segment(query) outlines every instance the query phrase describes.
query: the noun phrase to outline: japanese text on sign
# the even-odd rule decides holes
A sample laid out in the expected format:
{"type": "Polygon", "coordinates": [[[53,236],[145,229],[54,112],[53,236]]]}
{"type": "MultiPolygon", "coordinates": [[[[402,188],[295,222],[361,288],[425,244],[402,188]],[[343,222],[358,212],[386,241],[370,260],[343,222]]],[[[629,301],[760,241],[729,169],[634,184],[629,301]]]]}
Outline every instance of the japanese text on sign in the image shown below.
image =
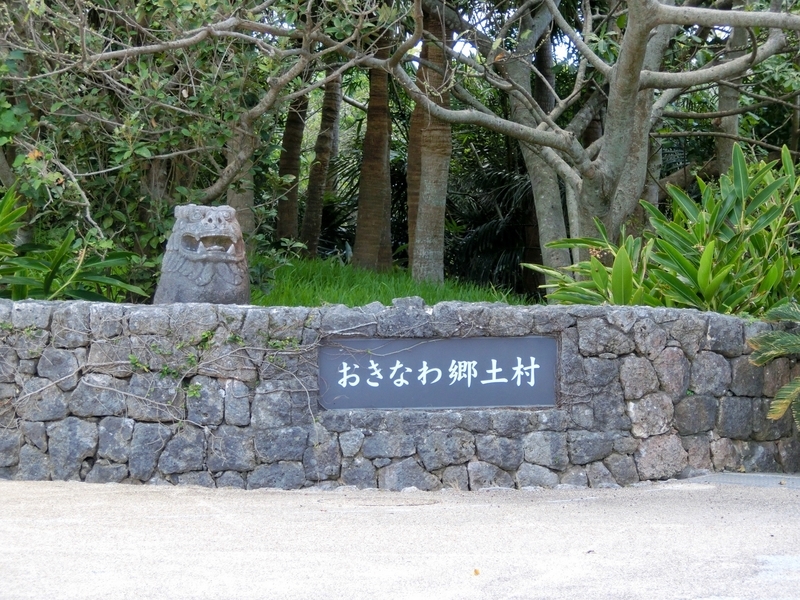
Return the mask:
{"type": "Polygon", "coordinates": [[[551,405],[555,403],[556,342],[554,338],[527,337],[523,338],[481,338],[426,340],[341,339],[331,341],[321,347],[319,356],[321,403],[326,408],[426,408],[551,405]]]}

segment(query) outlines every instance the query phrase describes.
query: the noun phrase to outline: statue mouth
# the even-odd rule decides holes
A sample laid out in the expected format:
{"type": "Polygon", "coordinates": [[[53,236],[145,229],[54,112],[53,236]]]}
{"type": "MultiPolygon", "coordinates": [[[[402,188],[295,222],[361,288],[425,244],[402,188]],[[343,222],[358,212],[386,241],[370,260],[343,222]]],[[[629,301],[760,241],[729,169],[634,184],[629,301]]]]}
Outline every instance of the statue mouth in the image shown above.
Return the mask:
{"type": "Polygon", "coordinates": [[[197,237],[190,234],[185,234],[181,239],[181,250],[190,257],[199,260],[239,260],[242,253],[238,251],[235,240],[231,237],[222,235],[212,235],[197,237]]]}

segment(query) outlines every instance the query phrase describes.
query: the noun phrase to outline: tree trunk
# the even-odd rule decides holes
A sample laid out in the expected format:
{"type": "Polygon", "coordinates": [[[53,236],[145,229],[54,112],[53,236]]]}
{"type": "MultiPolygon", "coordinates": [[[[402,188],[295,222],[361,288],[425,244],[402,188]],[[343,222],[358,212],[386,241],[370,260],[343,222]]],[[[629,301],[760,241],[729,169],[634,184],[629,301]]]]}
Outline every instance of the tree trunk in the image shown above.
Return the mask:
{"type": "MultiPolygon", "coordinates": [[[[254,233],[256,228],[254,209],[255,199],[254,181],[252,169],[253,165],[252,160],[248,160],[245,164],[239,177],[227,190],[227,204],[236,210],[237,218],[243,234],[246,239],[254,233]]],[[[231,140],[228,151],[230,153],[238,152],[241,139],[237,137],[231,140]]]]}
{"type": "MultiPolygon", "coordinates": [[[[717,137],[715,141],[716,150],[717,168],[720,174],[726,174],[731,167],[733,147],[735,140],[723,137],[717,137]]],[[[727,47],[729,51],[725,55],[726,62],[744,55],[743,47],[747,44],[748,36],[745,28],[734,28],[732,34],[728,41],[727,47]]],[[[720,84],[718,88],[718,108],[719,112],[733,110],[739,108],[739,92],[736,88],[720,84]]],[[[731,115],[719,119],[717,123],[719,132],[731,135],[739,135],[739,115],[731,115]]]]}
{"type": "Polygon", "coordinates": [[[277,224],[276,235],[279,240],[286,238],[293,239],[298,237],[298,194],[300,167],[300,161],[308,102],[307,95],[297,99],[291,103],[287,117],[282,143],[282,149],[279,161],[279,176],[290,180],[283,189],[278,201],[277,212],[277,224]]]}
{"type": "MultiPolygon", "coordinates": [[[[409,236],[410,255],[412,259],[412,276],[419,281],[425,280],[439,282],[444,281],[444,237],[446,202],[448,186],[450,158],[452,153],[451,126],[425,112],[419,114],[420,128],[419,175],[418,207],[414,216],[414,237],[409,236]]],[[[437,70],[421,66],[418,72],[418,78],[429,97],[439,105],[449,108],[450,103],[447,78],[437,70]]],[[[424,13],[424,28],[446,44],[450,42],[450,34],[439,15],[434,13],[424,13]]],[[[426,43],[428,60],[446,73],[448,63],[443,49],[435,43],[426,43]]],[[[409,218],[409,231],[411,231],[411,218],[409,218]]]]}
{"type": "MultiPolygon", "coordinates": [[[[407,153],[406,175],[407,193],[408,263],[409,271],[412,267],[415,242],[417,217],[419,201],[422,157],[422,130],[425,118],[425,110],[420,104],[416,104],[410,118],[407,153]]],[[[428,59],[428,44],[423,43],[420,53],[420,57],[423,61],[428,59]]],[[[417,74],[417,78],[423,90],[422,78],[424,66],[419,66],[417,74]]]]}
{"type": "Polygon", "coordinates": [[[341,78],[337,76],[326,83],[322,107],[320,129],[315,146],[315,157],[310,169],[305,209],[300,236],[300,241],[306,245],[305,255],[313,258],[317,255],[321,226],[324,195],[326,187],[328,171],[332,148],[333,136],[341,105],[342,92],[341,87],[341,78]]]}
{"type": "MultiPolygon", "coordinates": [[[[353,265],[377,271],[388,270],[391,266],[391,191],[389,149],[391,130],[388,90],[388,72],[372,68],[369,73],[370,89],[366,131],[363,144],[363,156],[360,174],[358,210],[353,265]]],[[[388,48],[382,48],[376,54],[378,58],[387,58],[390,54],[388,48]]]]}
{"type": "MultiPolygon", "coordinates": [[[[566,237],[566,223],[562,205],[557,173],[539,155],[535,148],[526,143],[520,143],[521,151],[532,186],[539,241],[542,254],[542,263],[546,266],[555,268],[571,265],[569,250],[565,249],[546,248],[546,244],[566,237]]],[[[524,59],[525,53],[521,52],[522,58],[510,61],[507,67],[508,78],[527,95],[531,95],[531,70],[528,62],[524,59]]],[[[512,121],[536,128],[532,114],[517,94],[509,94],[512,121]]],[[[554,101],[543,83],[539,82],[537,95],[547,105],[554,101]]],[[[537,68],[544,65],[544,61],[553,58],[544,50],[541,60],[537,56],[537,68]]],[[[549,38],[542,45],[551,44],[549,38]]],[[[544,71],[552,69],[548,64],[544,71]]]]}

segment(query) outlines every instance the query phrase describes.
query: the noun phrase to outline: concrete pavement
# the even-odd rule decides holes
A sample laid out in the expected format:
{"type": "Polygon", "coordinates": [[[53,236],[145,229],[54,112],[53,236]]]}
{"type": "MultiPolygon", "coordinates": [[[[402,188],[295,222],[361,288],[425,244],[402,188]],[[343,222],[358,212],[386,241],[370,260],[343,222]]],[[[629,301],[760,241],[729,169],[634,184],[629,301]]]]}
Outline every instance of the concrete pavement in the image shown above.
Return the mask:
{"type": "Polygon", "coordinates": [[[695,480],[649,484],[617,490],[594,489],[456,492],[304,491],[239,490],[50,482],[0,482],[0,599],[52,598],[79,599],[214,598],[334,599],[339,598],[416,599],[587,598],[800,599],[800,478],[770,475],[759,480],[714,475],[695,480]]]}

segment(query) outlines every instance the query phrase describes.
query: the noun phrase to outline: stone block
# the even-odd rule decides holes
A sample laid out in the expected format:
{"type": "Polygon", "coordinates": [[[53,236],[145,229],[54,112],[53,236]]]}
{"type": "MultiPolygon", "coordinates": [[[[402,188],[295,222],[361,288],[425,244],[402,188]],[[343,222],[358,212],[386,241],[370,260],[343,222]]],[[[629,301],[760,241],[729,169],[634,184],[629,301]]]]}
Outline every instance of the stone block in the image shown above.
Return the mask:
{"type": "Polygon", "coordinates": [[[449,431],[432,431],[422,437],[417,444],[417,451],[426,469],[432,471],[448,466],[462,464],[474,457],[475,453],[475,439],[471,433],[460,429],[456,429],[449,431]]]}
{"type": "Polygon", "coordinates": [[[362,457],[357,457],[353,458],[347,457],[342,459],[341,470],[341,481],[346,485],[351,485],[363,489],[377,487],[377,471],[372,462],[362,457]]]}
{"type": "Polygon", "coordinates": [[[673,403],[671,398],[667,393],[661,392],[649,394],[637,402],[627,402],[627,412],[631,422],[631,432],[634,437],[641,438],[664,434],[670,430],[673,417],[673,403]]]}
{"type": "Polygon", "coordinates": [[[524,458],[526,462],[558,470],[562,470],[567,467],[569,460],[567,448],[567,438],[566,433],[545,431],[529,433],[523,440],[524,458]]]}
{"type": "Polygon", "coordinates": [[[115,378],[109,375],[97,373],[90,373],[82,377],[77,387],[69,397],[69,409],[72,414],[82,417],[107,416],[123,415],[127,408],[127,395],[129,391],[129,381],[115,378]]]}
{"type": "Polygon", "coordinates": [[[595,488],[607,489],[620,487],[610,471],[603,462],[598,462],[600,461],[586,465],[586,473],[590,487],[595,488]]]}
{"type": "Polygon", "coordinates": [[[243,382],[236,379],[227,379],[224,383],[224,419],[226,424],[237,426],[249,426],[251,421],[250,404],[251,393],[250,390],[243,382]]]}
{"type": "Polygon", "coordinates": [[[531,312],[533,319],[533,323],[532,334],[547,334],[560,332],[576,324],[576,318],[564,309],[568,307],[543,305],[536,305],[531,307],[531,312]]]}
{"type": "Polygon", "coordinates": [[[672,340],[676,340],[690,361],[695,357],[706,337],[707,323],[705,319],[701,317],[699,313],[692,311],[676,312],[676,320],[664,324],[672,340]]]}
{"type": "Polygon", "coordinates": [[[630,337],[608,323],[605,318],[595,318],[579,319],[577,323],[580,353],[586,356],[598,356],[602,354],[611,354],[619,356],[631,353],[635,348],[635,343],[630,337]]]}
{"type": "Polygon", "coordinates": [[[614,442],[614,435],[604,432],[591,432],[576,430],[568,432],[568,443],[570,462],[576,465],[583,465],[603,459],[612,453],[614,442]]]}
{"type": "Polygon", "coordinates": [[[45,329],[49,328],[54,305],[50,303],[25,300],[14,302],[11,312],[11,321],[14,328],[18,330],[23,330],[32,328],[45,329]]]}
{"type": "Polygon", "coordinates": [[[728,389],[731,383],[731,369],[729,361],[719,354],[713,352],[701,351],[696,356],[692,364],[690,379],[690,389],[696,394],[710,394],[716,396],[722,396],[728,389]]]}
{"type": "Polygon", "coordinates": [[[51,466],[49,456],[44,452],[30,445],[26,444],[20,450],[18,467],[15,475],[15,479],[25,481],[39,481],[51,479],[51,466]]]}
{"type": "Polygon", "coordinates": [[[524,454],[522,440],[513,438],[500,437],[488,435],[480,435],[475,438],[477,451],[477,456],[479,460],[493,464],[507,471],[513,471],[518,469],[523,459],[524,454]]]}
{"type": "Polygon", "coordinates": [[[94,456],[98,442],[98,433],[97,424],[79,419],[75,417],[68,417],[61,421],[50,423],[47,427],[47,431],[49,443],[49,456],[51,463],[53,480],[79,480],[81,467],[83,460],[94,456]]]}
{"type": "Polygon", "coordinates": [[[720,438],[710,441],[711,458],[714,470],[719,471],[727,470],[738,471],[742,466],[742,456],[729,438],[720,438]]]}
{"type": "MultiPolygon", "coordinates": [[[[233,378],[243,381],[252,382],[258,380],[258,370],[248,354],[247,350],[236,343],[228,343],[225,339],[215,340],[212,345],[203,351],[197,369],[197,374],[218,378],[233,378]]],[[[220,329],[218,333],[226,335],[225,329],[220,329]]]]}
{"type": "Polygon", "coordinates": [[[640,479],[644,480],[659,479],[666,479],[675,477],[688,465],[688,456],[681,443],[679,436],[670,434],[646,438],[641,443],[634,456],[640,479]]]}
{"type": "Polygon", "coordinates": [[[630,333],[637,321],[637,311],[635,308],[626,306],[619,306],[606,308],[605,313],[605,317],[609,324],[619,329],[626,334],[630,333]]]}
{"type": "Polygon", "coordinates": [[[626,410],[625,402],[623,398],[623,392],[621,386],[618,382],[614,382],[591,397],[591,406],[593,410],[593,428],[606,431],[615,430],[628,430],[631,426],[631,422],[626,410]]]}
{"type": "Polygon", "coordinates": [[[559,478],[558,474],[545,467],[538,465],[530,464],[526,462],[521,465],[516,474],[516,482],[518,488],[529,487],[555,488],[559,483],[559,478]]]}
{"type": "Polygon", "coordinates": [[[22,331],[17,335],[14,344],[15,349],[20,359],[28,360],[39,358],[48,344],[50,336],[49,332],[44,329],[29,328],[22,331]]]}
{"type": "Polygon", "coordinates": [[[691,435],[709,431],[716,425],[718,406],[718,400],[714,396],[706,395],[694,395],[685,397],[676,404],[674,408],[675,427],[681,435],[691,435]]]}
{"type": "Polygon", "coordinates": [[[25,383],[19,396],[14,403],[17,414],[22,419],[30,421],[53,421],[65,418],[68,413],[68,396],[50,380],[39,378],[32,378],[25,383]]]}
{"type": "Polygon", "coordinates": [[[369,337],[377,335],[377,319],[376,315],[358,308],[350,308],[344,305],[329,305],[320,310],[320,333],[327,335],[340,335],[344,336],[353,335],[369,337]]]}
{"type": "Polygon", "coordinates": [[[637,321],[633,328],[634,332],[634,340],[637,352],[642,355],[651,360],[655,360],[662,352],[665,348],[667,340],[667,331],[648,317],[637,321]]]}
{"type": "Polygon", "coordinates": [[[161,454],[172,435],[172,428],[159,423],[136,423],[132,437],[128,465],[131,478],[143,481],[147,481],[151,478],[161,454]]]}
{"type": "Polygon", "coordinates": [[[193,471],[191,472],[181,473],[173,476],[177,485],[190,485],[208,488],[216,488],[216,483],[212,475],[207,471],[193,471]]]}
{"type": "Polygon", "coordinates": [[[792,361],[787,358],[777,358],[763,367],[764,371],[764,386],[762,392],[763,395],[772,399],[780,388],[791,380],[792,361]]]}
{"type": "Polygon", "coordinates": [[[224,416],[225,390],[216,379],[198,375],[190,380],[186,397],[187,419],[192,423],[198,425],[208,425],[215,426],[221,424],[224,416]]]}
{"type": "Polygon", "coordinates": [[[267,465],[259,465],[248,475],[247,482],[247,489],[253,490],[263,488],[294,489],[298,489],[303,487],[305,482],[305,476],[302,464],[298,462],[282,461],[267,465]]]}
{"type": "Polygon", "coordinates": [[[170,331],[170,315],[169,311],[162,307],[156,306],[140,306],[131,309],[128,314],[128,329],[132,335],[167,335],[170,331]]]}
{"type": "Polygon", "coordinates": [[[515,437],[520,436],[531,431],[530,414],[528,411],[513,410],[500,410],[489,411],[491,422],[491,428],[497,435],[507,437],[515,437]]]}
{"type": "Polygon", "coordinates": [[[16,374],[19,366],[19,358],[15,350],[10,347],[5,346],[0,349],[0,383],[14,383],[16,374]]]}
{"type": "Polygon", "coordinates": [[[90,304],[85,302],[69,302],[56,307],[53,312],[51,330],[54,347],[70,349],[88,346],[90,329],[90,304]]]}
{"type": "Polygon", "coordinates": [[[461,427],[466,430],[473,433],[485,433],[491,428],[491,419],[490,412],[486,410],[465,410],[462,414],[461,427]]]}
{"type": "Polygon", "coordinates": [[[91,337],[95,340],[107,340],[121,336],[123,332],[127,327],[127,314],[124,306],[105,303],[99,304],[93,303],[89,305],[91,337]]]}
{"type": "Polygon", "coordinates": [[[788,410],[781,419],[774,420],[767,417],[772,400],[764,398],[758,398],[753,400],[753,432],[752,437],[758,441],[774,441],[784,437],[790,437],[792,434],[792,427],[793,419],[791,410],[788,410]]]}
{"type": "Polygon", "coordinates": [[[744,329],[742,320],[736,317],[728,316],[715,313],[707,313],[708,319],[708,325],[707,336],[703,348],[730,358],[736,357],[741,355],[744,347],[744,329]]]}
{"type": "Polygon", "coordinates": [[[135,371],[130,357],[134,354],[130,340],[126,338],[116,338],[112,340],[95,340],[91,344],[86,366],[86,371],[102,373],[122,378],[128,377],[135,371]]]}
{"type": "Polygon", "coordinates": [[[416,445],[414,436],[410,435],[379,431],[370,436],[366,437],[362,445],[362,455],[366,458],[400,458],[410,456],[416,452],[416,445]]]}
{"type": "Polygon", "coordinates": [[[164,306],[169,312],[169,328],[172,333],[172,338],[184,343],[195,345],[202,342],[215,334],[219,323],[215,305],[203,303],[175,303],[164,306]]]}
{"type": "Polygon", "coordinates": [[[394,307],[386,309],[377,315],[377,333],[378,337],[404,338],[408,337],[415,338],[421,338],[432,337],[434,330],[430,315],[422,308],[412,307],[394,307]]]}
{"type": "Polygon", "coordinates": [[[119,463],[123,463],[127,462],[130,456],[130,449],[135,423],[133,419],[112,416],[103,418],[98,424],[98,456],[119,463]]]}
{"type": "Polygon", "coordinates": [[[764,368],[755,366],[751,363],[748,356],[739,356],[731,360],[732,374],[732,379],[730,389],[734,395],[739,396],[760,397],[762,393],[764,385],[764,368]]]}
{"type": "Polygon", "coordinates": [[[359,452],[365,436],[360,430],[352,430],[339,434],[339,441],[341,452],[344,457],[354,457],[359,452]]]}
{"type": "Polygon", "coordinates": [[[241,489],[245,489],[246,485],[244,477],[241,473],[233,471],[226,471],[219,476],[216,481],[216,487],[221,488],[225,487],[241,489]]]}
{"type": "Polygon", "coordinates": [[[181,420],[185,418],[185,394],[177,379],[150,373],[138,374],[132,376],[130,382],[129,393],[126,398],[127,416],[138,421],[151,421],[168,422],[181,420]]]}
{"type": "Polygon", "coordinates": [[[252,406],[251,425],[257,429],[266,429],[282,427],[291,425],[292,421],[292,400],[290,392],[282,390],[265,393],[258,388],[256,391],[252,406]]]}
{"type": "Polygon", "coordinates": [[[711,451],[710,440],[708,434],[701,434],[697,435],[689,435],[680,437],[682,444],[688,455],[688,466],[693,469],[702,470],[711,470],[714,468],[711,459],[711,451]]]}
{"type": "Polygon", "coordinates": [[[310,436],[308,445],[303,454],[303,463],[306,479],[312,481],[320,481],[339,478],[342,459],[339,449],[339,445],[337,435],[329,433],[322,426],[317,425],[310,436]]]}
{"type": "Polygon", "coordinates": [[[487,334],[491,336],[502,337],[522,336],[530,334],[533,323],[533,318],[528,309],[518,306],[510,306],[494,305],[496,306],[487,307],[486,311],[488,318],[487,334]]]}
{"type": "Polygon", "coordinates": [[[628,486],[639,481],[639,477],[635,462],[632,456],[625,454],[620,454],[614,453],[604,459],[603,463],[617,484],[621,486],[628,486]]]}
{"type": "Polygon", "coordinates": [[[100,460],[95,462],[85,479],[85,483],[118,483],[124,480],[128,474],[127,466],[123,464],[112,464],[104,460],[100,460]]]}
{"type": "Polygon", "coordinates": [[[666,347],[653,362],[653,366],[655,370],[660,384],[660,388],[671,396],[674,401],[684,396],[689,388],[690,382],[691,366],[684,353],[680,348],[670,347],[666,347]]]}
{"type": "Polygon", "coordinates": [[[640,443],[640,440],[629,435],[625,434],[618,434],[615,437],[613,447],[614,452],[625,454],[632,454],[637,450],[640,443]]]}
{"type": "Polygon", "coordinates": [[[572,466],[560,475],[560,485],[565,485],[575,487],[588,487],[588,478],[585,467],[581,466],[572,466]]]}
{"type": "Polygon", "coordinates": [[[216,431],[210,434],[208,459],[207,464],[209,470],[214,472],[221,471],[249,471],[255,468],[256,460],[253,436],[251,431],[228,425],[221,425],[216,431]]]}
{"type": "Polygon", "coordinates": [[[474,491],[479,489],[500,487],[503,488],[515,488],[514,479],[505,471],[494,465],[483,461],[471,461],[467,466],[470,489],[474,491]]]}
{"type": "Polygon", "coordinates": [[[308,442],[309,432],[308,428],[300,427],[287,427],[269,430],[256,430],[254,438],[256,456],[261,462],[272,463],[280,461],[301,461],[308,442]]]}
{"type": "Polygon", "coordinates": [[[779,440],[777,443],[778,456],[784,472],[789,473],[795,473],[800,472],[800,440],[796,438],[779,440]]]}
{"type": "Polygon", "coordinates": [[[742,444],[742,464],[746,472],[765,472],[770,473],[781,472],[782,469],[777,459],[778,457],[777,446],[775,442],[735,442],[742,444]]]}
{"type": "Polygon", "coordinates": [[[531,413],[530,418],[531,426],[534,431],[550,431],[561,432],[566,431],[569,421],[569,417],[567,411],[560,409],[547,409],[535,411],[531,413]]]}
{"type": "Polygon", "coordinates": [[[19,460],[20,449],[22,445],[22,433],[20,429],[0,429],[0,468],[9,467],[17,465],[19,460]]]}
{"type": "Polygon", "coordinates": [[[467,466],[465,465],[452,465],[442,470],[442,487],[462,491],[469,491],[469,482],[467,466]]]}
{"type": "Polygon", "coordinates": [[[165,474],[182,473],[203,469],[205,454],[205,437],[202,429],[188,424],[183,424],[167,443],[158,460],[158,470],[165,474]]]}
{"type": "Polygon", "coordinates": [[[720,399],[717,423],[716,432],[720,437],[736,439],[748,439],[753,432],[754,414],[753,406],[754,400],[750,398],[732,397],[724,397],[720,399]]]}
{"type": "Polygon", "coordinates": [[[47,452],[47,444],[46,427],[45,423],[39,422],[30,422],[22,421],[20,424],[20,430],[26,443],[31,445],[43,452],[47,452]]]}
{"type": "Polygon", "coordinates": [[[437,477],[425,471],[419,464],[415,458],[410,457],[401,461],[393,463],[378,470],[378,488],[393,491],[398,491],[410,487],[415,487],[420,490],[427,491],[431,491],[441,489],[441,483],[437,477]]]}

